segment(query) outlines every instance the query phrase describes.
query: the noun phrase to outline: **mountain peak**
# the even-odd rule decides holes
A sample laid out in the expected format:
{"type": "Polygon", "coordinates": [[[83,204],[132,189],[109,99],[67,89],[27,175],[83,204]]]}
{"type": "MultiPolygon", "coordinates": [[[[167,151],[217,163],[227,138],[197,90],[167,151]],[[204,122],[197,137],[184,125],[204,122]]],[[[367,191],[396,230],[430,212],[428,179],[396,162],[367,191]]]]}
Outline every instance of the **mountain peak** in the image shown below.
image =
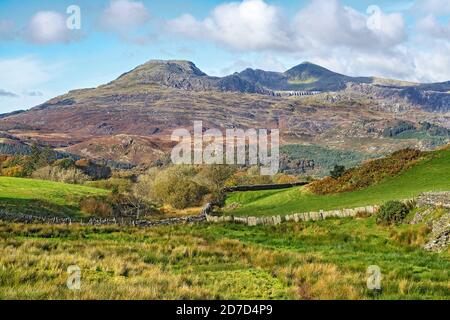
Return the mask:
{"type": "Polygon", "coordinates": [[[142,85],[149,84],[164,84],[177,87],[181,85],[181,83],[187,79],[196,78],[202,78],[207,77],[207,74],[201,71],[193,62],[182,60],[151,60],[143,64],[128,72],[123,74],[117,79],[110,84],[122,86],[142,85]]]}
{"type": "Polygon", "coordinates": [[[338,75],[338,74],[323,67],[313,63],[306,61],[286,71],[287,72],[284,73],[290,77],[300,78],[311,77],[311,76],[316,77],[333,76],[338,75]]]}
{"type": "Polygon", "coordinates": [[[193,62],[185,60],[151,60],[139,67],[145,68],[149,68],[153,69],[158,68],[165,70],[166,72],[182,74],[182,73],[186,74],[190,74],[198,76],[206,76],[206,73],[202,72],[193,62]]]}

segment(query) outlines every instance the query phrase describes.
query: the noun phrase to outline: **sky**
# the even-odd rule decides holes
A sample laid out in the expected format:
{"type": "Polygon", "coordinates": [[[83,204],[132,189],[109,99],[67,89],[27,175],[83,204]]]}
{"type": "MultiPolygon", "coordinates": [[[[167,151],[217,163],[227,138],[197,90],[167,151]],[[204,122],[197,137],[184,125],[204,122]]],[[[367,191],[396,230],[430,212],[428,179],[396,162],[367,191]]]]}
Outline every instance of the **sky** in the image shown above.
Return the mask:
{"type": "Polygon", "coordinates": [[[132,0],[0,0],[0,113],[30,108],[74,89],[95,87],[113,80],[122,74],[151,59],[190,60],[209,75],[221,76],[241,71],[248,67],[274,71],[284,71],[305,61],[316,63],[335,71],[353,76],[373,76],[420,82],[441,82],[450,80],[450,0],[245,0],[241,1],[213,0],[166,0],[162,1],[132,0]]]}

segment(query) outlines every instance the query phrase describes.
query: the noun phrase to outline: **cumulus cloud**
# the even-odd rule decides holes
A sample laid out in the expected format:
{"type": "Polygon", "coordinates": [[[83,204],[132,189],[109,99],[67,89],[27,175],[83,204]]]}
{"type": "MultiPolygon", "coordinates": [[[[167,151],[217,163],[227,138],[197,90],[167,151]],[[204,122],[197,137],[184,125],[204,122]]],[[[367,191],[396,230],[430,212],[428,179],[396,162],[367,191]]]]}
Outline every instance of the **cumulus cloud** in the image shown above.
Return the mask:
{"type": "MultiPolygon", "coordinates": [[[[284,61],[295,59],[312,61],[339,72],[356,76],[361,75],[398,78],[404,80],[434,82],[450,80],[450,46],[449,42],[450,26],[441,24],[431,12],[449,12],[450,2],[446,0],[420,0],[414,7],[431,14],[421,18],[416,28],[418,32],[408,35],[405,20],[401,12],[386,12],[376,6],[370,6],[364,13],[342,4],[340,0],[311,0],[290,19],[283,15],[281,9],[262,0],[246,0],[239,2],[231,2],[220,5],[213,9],[205,19],[198,19],[189,13],[168,21],[167,26],[169,31],[184,37],[212,42],[237,52],[256,53],[261,57],[272,57],[276,55],[277,59],[261,59],[257,66],[267,70],[274,69],[280,70],[283,66],[278,61],[280,57],[285,57],[284,61]]],[[[240,63],[236,63],[222,71],[238,69],[240,63]]]]}
{"type": "Polygon", "coordinates": [[[415,68],[414,73],[418,81],[423,82],[442,82],[450,80],[450,43],[446,43],[442,42],[430,48],[430,50],[425,51],[417,52],[414,57],[415,68]]]}
{"type": "Polygon", "coordinates": [[[433,15],[428,15],[422,18],[418,21],[417,26],[418,31],[429,37],[433,39],[443,39],[450,40],[450,22],[446,25],[441,25],[433,15]]]}
{"type": "Polygon", "coordinates": [[[418,0],[413,7],[416,12],[421,13],[429,14],[442,15],[449,14],[450,12],[450,1],[446,0],[418,0]]]}
{"type": "Polygon", "coordinates": [[[298,13],[295,19],[296,30],[298,30],[298,41],[303,41],[310,48],[322,48],[325,50],[339,46],[347,48],[351,48],[363,51],[373,50],[382,51],[391,49],[405,41],[406,37],[405,26],[402,15],[397,13],[385,14],[378,6],[372,6],[368,8],[367,15],[359,12],[350,7],[341,5],[339,1],[335,0],[314,0],[305,8],[298,13]]]}
{"type": "Polygon", "coordinates": [[[291,21],[282,15],[279,8],[268,4],[263,0],[245,0],[241,2],[234,2],[221,5],[215,8],[206,19],[199,20],[189,14],[185,14],[168,22],[168,28],[172,32],[196,39],[207,39],[236,50],[251,50],[296,51],[335,46],[355,47],[361,49],[385,49],[396,45],[404,41],[406,36],[404,22],[402,15],[397,13],[387,14],[377,7],[373,7],[369,15],[363,14],[349,7],[343,6],[336,0],[314,0],[305,8],[297,13],[296,17],[291,21]]]}
{"type": "Polygon", "coordinates": [[[18,109],[23,109],[35,106],[51,98],[53,93],[45,91],[46,94],[42,93],[42,89],[49,82],[53,80],[55,76],[61,74],[62,70],[62,65],[58,63],[47,64],[41,61],[34,56],[24,56],[11,59],[0,59],[0,88],[3,88],[7,91],[17,95],[16,99],[8,99],[8,101],[0,104],[0,113],[18,109]]]}
{"type": "Polygon", "coordinates": [[[290,49],[292,37],[291,38],[290,31],[283,18],[280,11],[277,7],[268,4],[261,0],[245,0],[242,2],[233,2],[220,5],[213,10],[208,17],[202,20],[198,20],[190,14],[185,14],[168,22],[168,27],[169,31],[185,36],[196,39],[207,39],[236,50],[256,50],[277,49],[286,50],[290,49]]]}
{"type": "Polygon", "coordinates": [[[27,29],[27,38],[32,42],[38,44],[47,44],[61,42],[67,42],[71,40],[71,31],[67,28],[65,16],[57,12],[51,11],[39,11],[33,16],[29,22],[27,29]]]}
{"type": "Polygon", "coordinates": [[[32,56],[26,56],[10,59],[6,59],[0,60],[0,87],[5,87],[7,86],[13,90],[18,91],[43,83],[51,79],[51,75],[53,68],[47,66],[32,56]]]}
{"type": "Polygon", "coordinates": [[[101,27],[106,30],[120,33],[124,33],[141,26],[148,22],[150,18],[150,14],[144,4],[141,2],[126,0],[112,0],[103,13],[100,22],[101,27]]]}

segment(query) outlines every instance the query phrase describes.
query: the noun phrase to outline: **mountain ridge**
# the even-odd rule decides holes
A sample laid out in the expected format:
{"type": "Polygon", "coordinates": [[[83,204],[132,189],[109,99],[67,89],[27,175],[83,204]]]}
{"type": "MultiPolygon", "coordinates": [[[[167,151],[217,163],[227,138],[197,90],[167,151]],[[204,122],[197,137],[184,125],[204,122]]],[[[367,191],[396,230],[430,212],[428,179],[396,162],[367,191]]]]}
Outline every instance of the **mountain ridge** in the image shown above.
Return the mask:
{"type": "Polygon", "coordinates": [[[401,119],[417,124],[423,120],[441,126],[450,127],[450,93],[450,82],[435,84],[414,84],[391,80],[367,77],[349,77],[311,63],[303,63],[283,72],[278,72],[249,69],[223,77],[208,76],[191,62],[180,60],[152,60],[121,75],[111,82],[94,88],[73,90],[26,111],[12,113],[0,116],[0,129],[26,142],[37,141],[83,156],[105,158],[111,160],[149,163],[163,151],[170,149],[170,137],[173,130],[180,127],[190,128],[194,121],[203,121],[204,128],[280,128],[282,143],[308,143],[374,153],[390,152],[401,146],[422,146],[421,139],[397,140],[383,138],[383,131],[388,127],[396,127],[401,119]]]}

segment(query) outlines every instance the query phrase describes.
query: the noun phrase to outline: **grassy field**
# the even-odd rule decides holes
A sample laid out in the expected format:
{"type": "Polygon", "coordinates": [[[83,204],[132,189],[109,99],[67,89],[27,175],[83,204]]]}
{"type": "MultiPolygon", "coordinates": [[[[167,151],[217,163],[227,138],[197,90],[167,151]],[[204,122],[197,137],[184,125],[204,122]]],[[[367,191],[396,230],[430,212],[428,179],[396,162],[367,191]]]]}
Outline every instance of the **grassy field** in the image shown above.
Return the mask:
{"type": "Polygon", "coordinates": [[[227,205],[234,204],[240,204],[238,208],[227,212],[227,214],[240,215],[285,215],[295,213],[346,208],[353,208],[368,205],[380,204],[389,200],[413,198],[422,192],[433,191],[445,191],[450,190],[450,149],[435,152],[429,157],[408,170],[397,176],[389,178],[378,184],[363,190],[323,196],[311,194],[303,188],[296,188],[281,190],[246,192],[232,193],[227,200],[227,205]]]}
{"type": "Polygon", "coordinates": [[[373,218],[331,220],[250,228],[240,225],[200,225],[138,229],[131,228],[23,225],[0,223],[0,299],[433,299],[450,299],[449,275],[450,265],[450,252],[438,254],[425,252],[419,247],[425,239],[424,226],[383,227],[376,225],[373,218]],[[382,274],[382,290],[376,293],[366,288],[367,268],[371,265],[380,266],[382,274]],[[67,269],[71,264],[81,267],[81,292],[66,289],[67,269]]]}
{"type": "Polygon", "coordinates": [[[48,181],[29,179],[0,177],[0,209],[5,209],[11,212],[17,211],[26,214],[40,215],[77,217],[82,215],[78,206],[78,203],[81,198],[92,195],[106,195],[109,191],[77,185],[73,185],[48,181]]]}

